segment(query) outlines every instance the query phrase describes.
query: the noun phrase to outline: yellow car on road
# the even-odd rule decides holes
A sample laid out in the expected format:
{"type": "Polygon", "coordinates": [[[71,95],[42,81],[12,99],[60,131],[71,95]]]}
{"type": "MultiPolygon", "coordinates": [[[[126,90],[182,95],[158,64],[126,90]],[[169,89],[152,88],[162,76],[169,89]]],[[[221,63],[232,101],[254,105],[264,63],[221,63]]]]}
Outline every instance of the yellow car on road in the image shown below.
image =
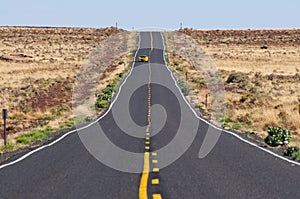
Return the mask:
{"type": "Polygon", "coordinates": [[[141,62],[148,62],[149,61],[149,57],[146,55],[142,55],[138,57],[138,61],[141,62]]]}

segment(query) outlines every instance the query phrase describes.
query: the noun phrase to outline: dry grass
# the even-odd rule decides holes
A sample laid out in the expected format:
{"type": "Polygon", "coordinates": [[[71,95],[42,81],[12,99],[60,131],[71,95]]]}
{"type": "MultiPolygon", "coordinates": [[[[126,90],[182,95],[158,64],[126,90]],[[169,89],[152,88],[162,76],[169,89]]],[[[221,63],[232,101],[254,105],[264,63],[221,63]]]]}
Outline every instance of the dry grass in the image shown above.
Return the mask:
{"type": "MultiPolygon", "coordinates": [[[[36,129],[42,129],[49,125],[53,128],[58,128],[72,117],[71,105],[73,84],[77,74],[83,61],[95,47],[112,35],[122,32],[124,31],[113,28],[93,29],[71,28],[38,28],[16,27],[0,27],[0,107],[9,109],[8,128],[8,138],[10,143],[15,143],[15,138],[21,134],[36,129]]],[[[98,83],[105,84],[111,79],[108,77],[98,83]]],[[[113,70],[119,70],[125,66],[113,67],[113,70]]],[[[0,121],[0,126],[2,126],[2,121],[0,121]]]]}
{"type": "MultiPolygon", "coordinates": [[[[202,31],[186,29],[181,32],[190,36],[199,42],[202,49],[207,52],[215,63],[222,76],[225,87],[227,100],[227,106],[226,117],[227,118],[226,128],[231,129],[235,126],[236,130],[254,132],[263,138],[266,136],[266,127],[271,126],[276,126],[288,129],[292,132],[294,139],[290,144],[300,146],[300,116],[298,112],[298,106],[300,102],[300,30],[260,30],[228,31],[202,31]],[[237,81],[227,82],[229,76],[234,74],[238,76],[243,76],[237,81]]],[[[192,83],[193,78],[201,81],[201,76],[197,75],[197,71],[192,71],[192,67],[184,63],[184,57],[174,57],[169,53],[170,63],[179,62],[191,75],[189,79],[189,84],[196,88],[196,94],[199,98],[199,104],[204,105],[205,87],[199,87],[199,84],[192,83]]]]}

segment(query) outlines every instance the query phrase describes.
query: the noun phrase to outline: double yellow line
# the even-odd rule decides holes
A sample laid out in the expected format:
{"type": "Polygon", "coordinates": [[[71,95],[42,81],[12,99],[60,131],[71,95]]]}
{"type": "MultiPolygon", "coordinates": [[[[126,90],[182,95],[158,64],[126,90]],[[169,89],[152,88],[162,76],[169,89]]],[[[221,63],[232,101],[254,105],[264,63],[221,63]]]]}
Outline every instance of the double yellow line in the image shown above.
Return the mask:
{"type": "Polygon", "coordinates": [[[147,150],[144,154],[144,166],[142,175],[139,188],[139,199],[148,199],[148,191],[147,193],[148,182],[150,167],[149,158],[150,160],[150,153],[147,151],[151,149],[150,148],[149,143],[150,145],[150,136],[151,116],[151,86],[150,88],[151,82],[151,59],[150,61],[151,54],[153,50],[153,39],[152,32],[150,32],[150,36],[151,48],[149,54],[149,70],[148,89],[148,116],[147,114],[148,123],[146,131],[146,143],[145,150],[147,150]]]}

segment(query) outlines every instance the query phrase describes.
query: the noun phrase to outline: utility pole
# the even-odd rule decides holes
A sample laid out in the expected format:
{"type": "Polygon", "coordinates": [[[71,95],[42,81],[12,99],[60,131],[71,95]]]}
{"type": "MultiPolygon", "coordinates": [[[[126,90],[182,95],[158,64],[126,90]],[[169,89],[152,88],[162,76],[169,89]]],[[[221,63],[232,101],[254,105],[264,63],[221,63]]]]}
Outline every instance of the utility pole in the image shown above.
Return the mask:
{"type": "Polygon", "coordinates": [[[4,141],[4,143],[5,147],[7,142],[6,141],[7,138],[6,137],[6,120],[8,115],[7,110],[8,109],[3,109],[2,112],[2,117],[4,121],[4,137],[3,135],[4,141]]]}
{"type": "Polygon", "coordinates": [[[116,26],[115,26],[117,30],[118,28],[118,23],[116,21],[116,26]]]}
{"type": "Polygon", "coordinates": [[[182,26],[182,21],[180,24],[180,29],[181,31],[183,27],[182,26]]]}

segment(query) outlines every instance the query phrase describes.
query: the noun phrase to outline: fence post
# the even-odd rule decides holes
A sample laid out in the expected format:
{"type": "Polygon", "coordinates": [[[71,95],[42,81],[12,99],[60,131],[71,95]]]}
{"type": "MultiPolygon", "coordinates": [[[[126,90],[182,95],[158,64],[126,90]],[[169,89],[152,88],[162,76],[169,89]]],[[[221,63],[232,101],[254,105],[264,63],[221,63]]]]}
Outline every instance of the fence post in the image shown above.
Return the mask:
{"type": "Polygon", "coordinates": [[[3,135],[4,141],[4,143],[5,147],[7,142],[6,141],[7,138],[6,137],[6,120],[8,115],[7,110],[8,109],[3,109],[2,112],[2,117],[4,121],[4,137],[3,135]]]}

